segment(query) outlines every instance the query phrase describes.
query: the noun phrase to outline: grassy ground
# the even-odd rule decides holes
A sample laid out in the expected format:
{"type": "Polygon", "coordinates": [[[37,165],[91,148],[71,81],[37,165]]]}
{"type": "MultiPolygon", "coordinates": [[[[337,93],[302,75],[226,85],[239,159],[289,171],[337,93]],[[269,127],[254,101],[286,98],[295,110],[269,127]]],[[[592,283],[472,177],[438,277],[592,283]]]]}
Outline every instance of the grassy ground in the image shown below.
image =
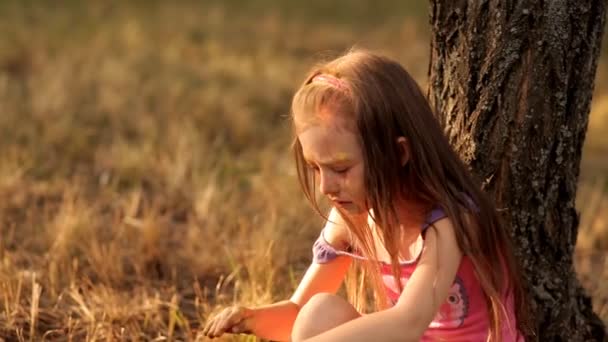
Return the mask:
{"type": "MultiPolygon", "coordinates": [[[[287,115],[289,99],[301,76],[317,57],[343,51],[355,44],[378,50],[401,61],[421,83],[425,82],[429,50],[424,6],[402,1],[310,1],[306,6],[273,0],[210,2],[87,2],[0,1],[0,177],[0,340],[28,340],[197,339],[196,329],[213,308],[236,301],[260,305],[289,295],[310,260],[310,248],[321,222],[308,207],[299,192],[289,150],[290,133],[287,115]]],[[[608,278],[608,261],[601,256],[608,247],[606,142],[608,123],[608,67],[603,61],[598,77],[584,158],[579,199],[582,219],[577,256],[578,271],[604,321],[608,321],[608,290],[601,286],[608,278]]]]}

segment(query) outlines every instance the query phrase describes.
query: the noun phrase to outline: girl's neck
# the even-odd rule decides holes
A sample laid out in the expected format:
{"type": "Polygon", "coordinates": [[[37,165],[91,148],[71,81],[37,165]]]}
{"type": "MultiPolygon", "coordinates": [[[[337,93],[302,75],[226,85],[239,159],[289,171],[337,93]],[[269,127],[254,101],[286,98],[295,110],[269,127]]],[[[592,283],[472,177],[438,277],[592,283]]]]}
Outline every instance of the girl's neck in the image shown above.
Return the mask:
{"type": "MultiPolygon", "coordinates": [[[[413,228],[421,228],[425,221],[429,213],[433,209],[433,205],[420,200],[402,197],[395,201],[395,207],[397,223],[401,228],[409,230],[413,228]]],[[[374,217],[374,213],[373,209],[369,209],[369,211],[363,215],[359,216],[350,215],[351,221],[356,224],[369,224],[373,223],[373,219],[371,222],[371,217],[374,217]]]]}
{"type": "Polygon", "coordinates": [[[400,226],[405,230],[413,229],[419,229],[424,223],[433,206],[430,204],[420,200],[411,198],[401,198],[396,202],[395,206],[397,214],[397,218],[400,226]]]}
{"type": "Polygon", "coordinates": [[[386,230],[376,225],[374,221],[370,219],[367,226],[371,228],[373,234],[376,246],[376,254],[374,257],[379,260],[390,263],[391,258],[391,254],[395,253],[398,259],[402,261],[408,261],[413,259],[418,255],[422,240],[421,231],[423,225],[427,217],[433,206],[422,201],[402,198],[395,202],[396,218],[398,227],[386,230]],[[390,242],[383,240],[388,238],[390,242]],[[393,252],[389,252],[392,248],[393,252]]]}

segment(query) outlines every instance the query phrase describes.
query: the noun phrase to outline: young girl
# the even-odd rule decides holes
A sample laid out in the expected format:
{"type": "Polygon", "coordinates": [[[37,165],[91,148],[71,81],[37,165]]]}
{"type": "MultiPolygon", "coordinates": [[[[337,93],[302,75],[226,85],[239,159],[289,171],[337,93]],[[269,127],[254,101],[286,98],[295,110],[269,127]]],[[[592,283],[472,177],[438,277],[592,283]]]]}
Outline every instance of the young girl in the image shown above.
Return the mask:
{"type": "Polygon", "coordinates": [[[288,300],[257,308],[234,307],[226,309],[209,321],[203,331],[206,336],[217,337],[225,333],[251,333],[270,340],[317,341],[506,341],[523,341],[526,308],[521,280],[506,230],[500,226],[496,211],[450,146],[424,95],[409,74],[396,61],[364,51],[352,51],[341,57],[314,68],[293,98],[292,109],[295,134],[294,152],[300,181],[307,197],[318,211],[315,193],[316,187],[333,204],[327,222],[313,248],[313,261],[292,297],[288,300]],[[349,302],[335,295],[352,264],[359,275],[348,282],[349,302]],[[369,310],[365,305],[371,297],[376,308],[369,310]]]}

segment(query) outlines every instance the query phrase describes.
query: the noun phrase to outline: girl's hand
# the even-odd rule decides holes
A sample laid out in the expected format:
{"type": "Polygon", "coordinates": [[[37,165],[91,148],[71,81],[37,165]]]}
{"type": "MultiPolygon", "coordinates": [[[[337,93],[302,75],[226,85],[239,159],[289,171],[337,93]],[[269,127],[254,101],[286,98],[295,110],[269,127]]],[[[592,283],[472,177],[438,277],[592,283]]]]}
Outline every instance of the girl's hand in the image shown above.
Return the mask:
{"type": "Polygon", "coordinates": [[[231,333],[235,334],[244,333],[251,333],[252,329],[249,320],[255,312],[251,309],[240,306],[233,306],[225,309],[215,316],[209,319],[203,330],[204,335],[211,338],[219,337],[225,333],[231,333]]]}

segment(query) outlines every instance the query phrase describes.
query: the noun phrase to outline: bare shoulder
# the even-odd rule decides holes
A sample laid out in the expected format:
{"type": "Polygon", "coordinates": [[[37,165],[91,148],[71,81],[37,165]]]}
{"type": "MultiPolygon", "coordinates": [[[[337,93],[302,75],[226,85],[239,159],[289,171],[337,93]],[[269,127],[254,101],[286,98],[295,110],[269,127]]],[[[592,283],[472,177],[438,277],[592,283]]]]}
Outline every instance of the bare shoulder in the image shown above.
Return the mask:
{"type": "Polygon", "coordinates": [[[448,216],[433,223],[427,230],[425,234],[425,246],[428,254],[428,250],[441,251],[443,255],[448,255],[451,257],[461,256],[461,252],[457,240],[455,229],[452,220],[448,216]]]}
{"type": "Polygon", "coordinates": [[[328,219],[325,224],[324,228],[323,235],[326,241],[336,249],[345,250],[350,244],[350,237],[347,224],[339,213],[337,209],[332,208],[328,216],[328,219]]]}
{"type": "MultiPolygon", "coordinates": [[[[446,216],[432,223],[429,228],[427,233],[425,235],[431,234],[435,240],[439,235],[443,235],[449,238],[455,237],[455,229],[453,221],[448,217],[446,216]]],[[[470,213],[463,213],[463,224],[468,226],[476,224],[476,218],[470,213]]]]}

